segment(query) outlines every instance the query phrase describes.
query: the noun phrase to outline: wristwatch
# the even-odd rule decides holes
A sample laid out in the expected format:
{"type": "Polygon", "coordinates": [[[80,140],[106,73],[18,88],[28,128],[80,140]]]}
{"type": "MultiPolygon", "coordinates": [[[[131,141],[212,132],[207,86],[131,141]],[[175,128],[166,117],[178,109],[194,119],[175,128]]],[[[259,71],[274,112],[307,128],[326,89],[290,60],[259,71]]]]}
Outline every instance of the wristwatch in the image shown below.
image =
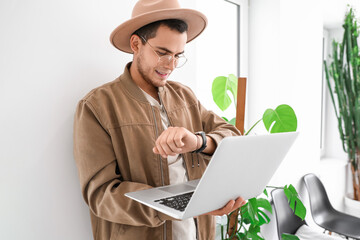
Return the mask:
{"type": "Polygon", "coordinates": [[[202,138],[203,142],[200,148],[192,152],[193,153],[201,153],[207,146],[207,140],[205,132],[201,131],[197,132],[196,131],[195,135],[200,135],[202,138]]]}

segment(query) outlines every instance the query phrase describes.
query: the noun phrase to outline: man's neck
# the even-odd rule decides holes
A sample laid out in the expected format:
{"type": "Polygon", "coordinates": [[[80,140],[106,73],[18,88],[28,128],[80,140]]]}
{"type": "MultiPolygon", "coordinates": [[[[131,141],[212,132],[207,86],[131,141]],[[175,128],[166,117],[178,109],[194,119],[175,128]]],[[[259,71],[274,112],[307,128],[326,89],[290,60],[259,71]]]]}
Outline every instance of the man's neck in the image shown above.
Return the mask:
{"type": "Polygon", "coordinates": [[[133,80],[136,84],[139,87],[144,91],[155,99],[159,102],[160,102],[160,100],[158,94],[158,89],[150,84],[146,81],[143,78],[140,74],[136,69],[136,67],[133,62],[130,67],[130,74],[133,80]]]}

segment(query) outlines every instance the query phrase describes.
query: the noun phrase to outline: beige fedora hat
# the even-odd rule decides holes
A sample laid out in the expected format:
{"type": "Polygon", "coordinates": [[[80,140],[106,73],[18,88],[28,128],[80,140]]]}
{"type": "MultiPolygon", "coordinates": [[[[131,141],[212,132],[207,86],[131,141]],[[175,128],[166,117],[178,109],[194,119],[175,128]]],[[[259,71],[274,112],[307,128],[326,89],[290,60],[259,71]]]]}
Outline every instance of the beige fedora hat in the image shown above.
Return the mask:
{"type": "Polygon", "coordinates": [[[188,36],[187,42],[189,42],[197,37],[205,28],[207,24],[207,20],[206,16],[198,11],[190,9],[181,8],[177,0],[139,0],[133,8],[132,16],[130,20],[126,21],[120,25],[111,33],[110,40],[113,45],[120,50],[128,53],[132,53],[130,46],[130,38],[133,33],[140,28],[150,23],[161,20],[168,19],[179,19],[185,21],[188,25],[187,38],[188,36]]]}

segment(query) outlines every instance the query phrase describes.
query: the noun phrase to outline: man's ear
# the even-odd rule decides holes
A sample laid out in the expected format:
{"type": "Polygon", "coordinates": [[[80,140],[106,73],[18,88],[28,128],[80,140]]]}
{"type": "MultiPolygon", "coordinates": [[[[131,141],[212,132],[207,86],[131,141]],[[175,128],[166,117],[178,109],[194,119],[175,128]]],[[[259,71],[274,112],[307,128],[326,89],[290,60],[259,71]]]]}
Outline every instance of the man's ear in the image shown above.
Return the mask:
{"type": "Polygon", "coordinates": [[[137,53],[138,52],[140,47],[142,47],[139,45],[142,45],[142,41],[141,41],[140,37],[134,34],[133,34],[130,39],[130,46],[133,52],[133,53],[137,53]]]}

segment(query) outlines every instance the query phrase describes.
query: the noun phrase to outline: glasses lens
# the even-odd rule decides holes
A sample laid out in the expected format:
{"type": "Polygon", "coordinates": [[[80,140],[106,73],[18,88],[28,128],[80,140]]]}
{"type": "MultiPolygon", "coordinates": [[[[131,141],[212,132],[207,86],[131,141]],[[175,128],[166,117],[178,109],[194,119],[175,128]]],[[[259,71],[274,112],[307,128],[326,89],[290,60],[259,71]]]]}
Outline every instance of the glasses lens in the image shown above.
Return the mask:
{"type": "MultiPolygon", "coordinates": [[[[174,64],[176,68],[180,68],[180,67],[184,66],[184,65],[187,61],[187,60],[185,56],[179,56],[179,57],[174,59],[174,64]]],[[[161,56],[159,59],[159,63],[162,64],[167,65],[171,63],[172,63],[173,59],[174,58],[170,55],[164,55],[166,56],[161,56]]]]}
{"type": "Polygon", "coordinates": [[[166,65],[170,63],[172,60],[172,56],[170,55],[166,55],[159,57],[159,62],[162,64],[166,64],[166,65]]]}
{"type": "Polygon", "coordinates": [[[180,68],[180,67],[184,66],[187,61],[187,58],[184,56],[179,56],[179,58],[177,58],[175,62],[176,66],[176,68],[180,68]]]}

